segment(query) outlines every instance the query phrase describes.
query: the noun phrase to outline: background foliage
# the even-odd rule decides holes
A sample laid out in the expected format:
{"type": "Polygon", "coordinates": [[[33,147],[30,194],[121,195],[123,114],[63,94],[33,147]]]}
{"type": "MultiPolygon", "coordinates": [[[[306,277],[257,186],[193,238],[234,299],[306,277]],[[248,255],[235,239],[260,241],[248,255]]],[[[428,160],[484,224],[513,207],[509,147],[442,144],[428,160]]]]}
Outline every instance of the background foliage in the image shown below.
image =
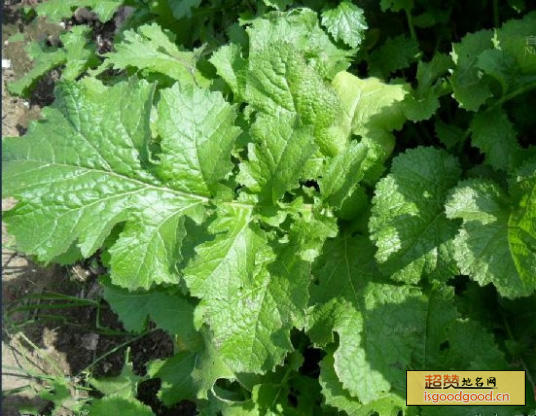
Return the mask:
{"type": "MultiPolygon", "coordinates": [[[[49,1],[37,6],[37,13],[54,20],[67,19],[85,5],[92,19],[117,23],[111,52],[102,52],[90,26],[78,25],[61,35],[59,45],[33,44],[28,51],[36,61],[34,69],[9,87],[14,94],[28,95],[40,77],[53,68],[63,69],[53,105],[43,110],[43,121],[33,124],[24,138],[4,139],[4,196],[14,196],[20,203],[4,216],[20,250],[45,263],[67,263],[94,256],[109,272],[101,280],[106,298],[129,331],[144,331],[150,320],[175,338],[176,355],[148,363],[148,377],[162,380],[158,397],[168,407],[183,400],[195,401],[200,414],[249,415],[313,415],[317,414],[392,415],[467,414],[467,407],[405,407],[405,370],[525,370],[527,375],[526,407],[470,407],[473,414],[529,414],[535,411],[536,343],[536,163],[533,108],[536,83],[536,13],[521,1],[422,1],[340,2],[131,0],[49,1]],[[117,19],[121,12],[128,18],[119,25],[117,19]]],[[[103,416],[118,411],[134,415],[153,414],[137,397],[138,377],[128,363],[117,378],[88,381],[103,397],[80,403],[79,411],[103,416]]]]}

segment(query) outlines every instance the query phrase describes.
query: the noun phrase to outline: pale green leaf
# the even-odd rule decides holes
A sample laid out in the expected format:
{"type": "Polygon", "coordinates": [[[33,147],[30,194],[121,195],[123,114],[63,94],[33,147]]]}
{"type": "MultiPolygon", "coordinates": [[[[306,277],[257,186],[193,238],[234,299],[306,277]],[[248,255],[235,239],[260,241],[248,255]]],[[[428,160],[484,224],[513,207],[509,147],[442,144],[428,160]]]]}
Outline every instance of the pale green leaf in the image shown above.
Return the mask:
{"type": "Polygon", "coordinates": [[[47,47],[44,43],[32,42],[25,49],[31,59],[35,61],[33,68],[20,78],[13,82],[8,84],[8,89],[11,94],[19,96],[27,96],[30,91],[41,78],[49,71],[63,64],[66,60],[65,51],[56,47],[47,47]]]}
{"type": "Polygon", "coordinates": [[[112,18],[116,10],[123,4],[123,0],[48,0],[37,5],[36,10],[39,15],[46,16],[49,20],[58,22],[59,21],[66,18],[70,18],[78,7],[89,7],[97,14],[101,22],[107,22],[112,18]]]}
{"type": "Polygon", "coordinates": [[[242,57],[242,51],[240,46],[235,44],[223,45],[220,49],[219,49],[211,56],[210,61],[216,68],[219,76],[220,76],[226,81],[234,95],[235,102],[244,100],[246,84],[246,76],[248,64],[246,59],[242,57]]]}
{"type": "Polygon", "coordinates": [[[344,148],[347,138],[343,136],[335,124],[340,111],[340,106],[334,90],[324,83],[319,74],[306,62],[305,58],[288,43],[270,45],[253,55],[250,53],[246,92],[246,96],[250,104],[258,111],[267,114],[272,117],[282,117],[286,121],[290,115],[299,115],[299,122],[304,125],[313,127],[315,142],[324,155],[335,155],[344,148]]]}
{"type": "Polygon", "coordinates": [[[87,407],[88,414],[92,416],[107,416],[119,414],[123,416],[154,416],[154,414],[149,406],[143,404],[136,400],[129,400],[115,396],[109,396],[99,399],[93,399],[87,407]]]}
{"type": "Polygon", "coordinates": [[[264,232],[254,223],[250,209],[235,207],[219,213],[218,218],[212,223],[210,231],[217,234],[214,240],[201,244],[197,249],[197,257],[185,269],[184,278],[193,296],[201,298],[200,312],[214,334],[214,343],[217,351],[234,372],[260,372],[269,370],[281,362],[284,356],[291,348],[289,332],[297,317],[301,316],[307,300],[308,267],[306,263],[295,256],[291,249],[287,255],[284,248],[278,248],[278,259],[264,232]]]}
{"type": "Polygon", "coordinates": [[[352,134],[361,136],[361,141],[368,149],[368,154],[363,169],[367,170],[375,165],[380,167],[394,149],[394,137],[391,131],[401,128],[405,120],[403,112],[403,100],[407,93],[406,87],[402,85],[389,85],[376,78],[361,79],[347,72],[340,72],[333,81],[333,85],[337,93],[342,110],[339,114],[337,124],[342,135],[347,137],[352,134]]]}
{"type": "MultiPolygon", "coordinates": [[[[111,279],[114,284],[132,289],[149,287],[161,282],[176,283],[180,280],[175,266],[181,258],[178,250],[183,235],[181,217],[188,215],[197,220],[207,199],[197,194],[189,194],[166,186],[146,168],[149,164],[148,141],[151,136],[149,125],[153,88],[145,82],[131,81],[108,88],[89,78],[76,84],[62,84],[54,106],[44,110],[46,121],[32,125],[24,139],[12,138],[4,140],[4,192],[17,198],[21,202],[6,214],[6,222],[20,249],[42,261],[50,261],[68,250],[77,241],[83,255],[87,257],[96,251],[116,224],[126,221],[126,226],[111,249],[111,279]]],[[[210,119],[210,108],[205,115],[210,119]]]]}
{"type": "Polygon", "coordinates": [[[206,400],[218,379],[223,379],[234,380],[236,377],[229,367],[224,361],[224,356],[220,355],[214,344],[214,339],[209,339],[205,334],[205,342],[204,349],[199,351],[197,355],[195,365],[192,371],[191,376],[192,383],[196,389],[196,398],[206,400]]]}
{"type": "Polygon", "coordinates": [[[517,135],[513,125],[508,118],[504,111],[500,110],[492,110],[494,111],[482,112],[476,115],[473,120],[470,127],[472,135],[471,137],[473,146],[477,147],[480,151],[486,155],[486,162],[496,169],[508,171],[519,165],[523,150],[517,141],[517,135]]]}
{"type": "Polygon", "coordinates": [[[32,69],[22,77],[8,86],[10,92],[15,95],[27,96],[30,91],[35,85],[47,72],[64,64],[66,65],[62,72],[62,78],[66,80],[74,80],[88,68],[99,63],[95,51],[95,44],[90,40],[91,30],[88,26],[81,25],[73,27],[70,32],[63,33],[60,37],[63,45],[63,48],[45,46],[44,43],[33,42],[29,44],[26,50],[31,59],[35,61],[32,69]]]}
{"type": "Polygon", "coordinates": [[[165,179],[168,185],[176,189],[205,196],[212,196],[216,193],[219,181],[228,176],[233,167],[230,156],[240,129],[234,125],[236,110],[224,100],[220,93],[210,91],[189,86],[182,87],[177,83],[171,88],[163,91],[158,106],[158,120],[156,124],[161,138],[160,145],[162,152],[158,166],[158,173],[161,178],[165,179]]]}
{"type": "Polygon", "coordinates": [[[208,82],[199,72],[196,67],[198,56],[197,52],[183,51],[176,45],[174,36],[171,32],[165,31],[155,23],[140,26],[135,30],[128,30],[123,33],[123,40],[114,44],[114,51],[107,54],[106,59],[98,73],[110,66],[116,69],[136,68],[146,74],[162,74],[180,82],[182,85],[191,84],[207,86],[208,82]]]}
{"type": "Polygon", "coordinates": [[[59,378],[51,380],[50,385],[42,389],[39,393],[39,398],[52,402],[56,408],[62,408],[71,398],[71,394],[70,387],[66,380],[59,378]]]}
{"type": "Polygon", "coordinates": [[[341,72],[334,78],[333,85],[342,106],[344,129],[356,135],[364,137],[372,137],[401,128],[405,120],[401,106],[396,104],[402,101],[407,93],[407,89],[402,85],[389,85],[376,78],[361,79],[347,72],[341,72]]]}
{"type": "Polygon", "coordinates": [[[304,165],[317,149],[314,143],[313,129],[309,127],[299,127],[297,120],[292,114],[282,114],[278,117],[262,116],[258,118],[252,127],[250,134],[254,142],[248,149],[248,161],[241,164],[241,175],[237,178],[254,191],[260,193],[262,200],[273,204],[284,195],[286,191],[297,187],[304,165]]]}
{"type": "Polygon", "coordinates": [[[326,10],[322,14],[322,25],[326,27],[328,31],[333,37],[337,41],[341,40],[349,46],[355,48],[359,46],[363,40],[366,29],[368,29],[363,10],[348,1],[343,1],[335,8],[326,10]]]}
{"type": "Polygon", "coordinates": [[[252,24],[247,30],[250,40],[250,57],[263,51],[270,45],[290,44],[294,51],[307,57],[307,61],[316,72],[320,74],[322,78],[330,80],[340,71],[348,68],[353,51],[342,50],[335,45],[319,25],[317,13],[307,8],[296,8],[287,12],[275,12],[266,14],[260,19],[255,19],[252,24]]]}
{"type": "Polygon", "coordinates": [[[264,4],[279,10],[283,10],[287,8],[288,6],[292,4],[292,0],[263,0],[264,4]]]}
{"type": "Polygon", "coordinates": [[[362,404],[359,400],[352,396],[343,388],[342,384],[338,378],[334,368],[334,362],[333,351],[328,350],[328,355],[320,362],[320,376],[319,381],[322,388],[322,393],[325,399],[326,404],[350,415],[355,416],[370,416],[378,414],[384,416],[397,416],[400,410],[405,409],[405,400],[395,394],[389,393],[367,404],[362,404]]]}
{"type": "Polygon", "coordinates": [[[63,45],[66,57],[65,66],[61,74],[63,80],[76,80],[85,70],[98,64],[99,60],[96,54],[96,46],[92,39],[92,29],[87,26],[82,25],[78,26],[74,26],[70,31],[60,35],[60,39],[63,45]]]}
{"type": "Polygon", "coordinates": [[[323,202],[336,208],[341,208],[345,200],[352,192],[356,185],[360,182],[364,175],[365,162],[368,152],[367,146],[352,140],[346,150],[330,160],[322,177],[319,184],[323,202]]]}
{"type": "Polygon", "coordinates": [[[423,275],[441,279],[447,278],[455,273],[451,252],[453,239],[457,229],[456,223],[446,219],[443,205],[448,192],[458,181],[461,173],[457,160],[442,150],[421,147],[407,151],[394,159],[390,174],[379,182],[376,187],[369,227],[372,239],[378,248],[376,258],[381,264],[383,270],[397,280],[408,282],[418,282],[423,275]]]}

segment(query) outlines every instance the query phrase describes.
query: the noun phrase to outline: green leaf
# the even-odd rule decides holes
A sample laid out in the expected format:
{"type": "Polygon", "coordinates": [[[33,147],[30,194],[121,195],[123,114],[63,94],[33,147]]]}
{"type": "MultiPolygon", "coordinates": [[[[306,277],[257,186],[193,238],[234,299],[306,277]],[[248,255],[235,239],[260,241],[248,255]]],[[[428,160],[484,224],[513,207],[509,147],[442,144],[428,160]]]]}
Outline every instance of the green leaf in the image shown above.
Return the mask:
{"type": "Polygon", "coordinates": [[[382,46],[371,53],[369,60],[369,70],[371,75],[386,78],[393,72],[397,70],[406,68],[419,59],[420,57],[419,47],[416,41],[403,35],[391,38],[388,38],[382,46]]]}
{"type": "Polygon", "coordinates": [[[292,0],[263,0],[264,4],[267,6],[272,7],[279,10],[283,10],[285,9],[292,4],[292,0]]]}
{"type": "Polygon", "coordinates": [[[444,123],[440,120],[436,120],[435,125],[435,132],[442,144],[444,144],[447,149],[451,149],[460,143],[461,143],[465,136],[465,132],[454,124],[448,124],[444,123]]]}
{"type": "Polygon", "coordinates": [[[313,126],[315,141],[323,154],[334,155],[342,150],[347,140],[334,125],[341,110],[334,90],[326,85],[319,75],[306,61],[304,57],[294,50],[289,42],[270,45],[249,58],[249,69],[247,78],[246,97],[253,108],[272,117],[281,117],[287,121],[291,115],[298,115],[300,123],[306,126],[313,126]]]}
{"type": "Polygon", "coordinates": [[[339,346],[334,354],[334,367],[339,379],[346,390],[364,404],[370,403],[389,390],[394,382],[396,390],[402,390],[406,373],[399,372],[393,373],[391,367],[407,368],[410,362],[414,345],[419,342],[421,335],[417,329],[416,323],[424,320],[425,310],[425,300],[419,290],[408,286],[400,287],[382,283],[374,283],[380,276],[373,259],[373,246],[365,238],[355,239],[343,237],[336,240],[325,249],[319,263],[322,267],[314,273],[319,283],[311,288],[311,302],[318,304],[313,316],[313,324],[308,331],[314,342],[322,345],[333,340],[331,330],[339,334],[339,346]],[[392,337],[389,345],[384,344],[385,337],[392,337]],[[395,339],[389,334],[403,334],[395,339]]]}
{"type": "Polygon", "coordinates": [[[11,94],[19,96],[27,96],[32,88],[34,88],[37,82],[51,70],[63,64],[66,60],[65,51],[56,47],[47,47],[44,43],[32,42],[25,49],[31,59],[35,61],[34,67],[23,76],[16,81],[8,84],[8,89],[11,94]]]}
{"type": "Polygon", "coordinates": [[[72,16],[76,8],[81,7],[89,7],[97,14],[101,22],[107,22],[112,18],[116,10],[123,4],[123,0],[48,0],[48,1],[38,4],[36,8],[37,13],[40,15],[46,16],[49,20],[57,22],[61,20],[72,16]]]}
{"type": "Polygon", "coordinates": [[[253,222],[251,210],[247,208],[233,207],[220,212],[209,230],[216,235],[215,239],[197,246],[197,257],[185,269],[184,278],[193,296],[201,298],[200,313],[213,331],[218,352],[233,371],[257,373],[270,370],[282,361],[285,354],[292,348],[289,337],[290,329],[302,314],[307,300],[308,269],[306,263],[296,257],[290,246],[288,256],[284,248],[278,248],[279,257],[277,259],[266,234],[253,222]]]}
{"type": "Polygon", "coordinates": [[[197,351],[182,351],[175,355],[164,360],[156,360],[150,363],[148,367],[148,374],[153,378],[160,378],[162,382],[158,395],[159,399],[163,401],[167,406],[171,406],[183,400],[207,399],[209,393],[218,379],[234,379],[235,377],[216,352],[210,342],[206,339],[205,348],[197,351]]]}
{"type": "Polygon", "coordinates": [[[171,406],[184,400],[195,400],[196,396],[196,389],[191,378],[191,374],[196,364],[197,352],[183,351],[165,360],[158,360],[151,362],[148,368],[148,373],[151,378],[160,378],[162,381],[161,388],[158,394],[158,398],[167,406],[171,406]]]}
{"type": "Polygon", "coordinates": [[[223,78],[229,86],[234,95],[235,101],[243,101],[245,96],[246,81],[246,77],[248,65],[247,60],[242,55],[242,51],[240,46],[235,44],[229,44],[221,47],[211,56],[210,61],[216,68],[219,76],[223,78]]]}
{"type": "Polygon", "coordinates": [[[482,52],[478,57],[477,68],[494,79],[500,84],[503,94],[507,93],[511,86],[519,84],[518,80],[522,77],[515,65],[515,60],[503,51],[498,49],[490,49],[482,52]]]}
{"type": "Polygon", "coordinates": [[[128,362],[128,352],[127,354],[127,358],[121,372],[118,376],[99,379],[90,378],[89,383],[106,396],[112,396],[128,400],[132,400],[136,398],[137,394],[138,383],[143,380],[143,378],[133,373],[133,364],[128,362]]]}
{"type": "Polygon", "coordinates": [[[455,241],[455,257],[461,272],[470,276],[481,285],[493,283],[501,295],[510,298],[530,295],[536,287],[536,240],[534,231],[536,227],[536,217],[534,210],[536,199],[536,176],[533,171],[531,175],[521,179],[517,185],[523,188],[522,196],[518,203],[513,203],[499,186],[490,180],[479,179],[463,181],[454,189],[446,204],[446,211],[449,218],[463,218],[463,225],[455,241]]]}
{"type": "Polygon", "coordinates": [[[387,84],[376,78],[361,79],[347,72],[341,72],[335,77],[333,84],[344,111],[344,128],[356,135],[367,137],[379,136],[390,131],[401,128],[405,120],[401,108],[397,103],[403,100],[408,90],[402,85],[393,85],[387,84]]]}
{"type": "Polygon", "coordinates": [[[62,79],[67,80],[76,80],[85,70],[98,64],[99,60],[96,54],[96,46],[92,40],[92,28],[83,25],[79,26],[75,26],[68,32],[59,36],[65,50],[66,59],[65,66],[62,72],[62,79]]]}
{"type": "Polygon", "coordinates": [[[408,10],[408,11],[412,9],[414,5],[413,0],[380,0],[380,4],[382,11],[391,10],[395,12],[397,12],[403,10],[408,10]]]}
{"type": "Polygon", "coordinates": [[[492,32],[488,30],[483,30],[478,32],[469,34],[464,37],[461,42],[453,45],[453,49],[451,55],[456,66],[450,78],[450,82],[453,89],[453,96],[461,105],[461,106],[469,111],[477,111],[492,95],[491,91],[487,83],[482,82],[482,75],[477,65],[479,55],[492,47],[492,32]]]}
{"type": "Polygon", "coordinates": [[[364,175],[365,162],[368,154],[368,149],[364,144],[352,141],[345,152],[340,153],[329,161],[323,176],[319,182],[323,202],[336,208],[341,208],[346,200],[352,193],[358,183],[360,182],[364,175]]]}
{"type": "Polygon", "coordinates": [[[477,111],[492,95],[493,80],[497,81],[501,89],[499,97],[504,100],[514,97],[532,89],[536,87],[536,53],[532,53],[528,44],[528,39],[534,35],[533,30],[536,20],[536,12],[525,15],[522,20],[510,20],[494,32],[488,31],[482,31],[467,35],[459,44],[454,44],[452,54],[454,61],[457,65],[450,79],[453,89],[455,98],[468,110],[477,111]]]}
{"type": "Polygon", "coordinates": [[[509,171],[520,164],[521,155],[523,150],[517,141],[517,135],[515,130],[504,111],[497,109],[492,111],[482,112],[476,115],[471,123],[472,143],[477,148],[486,155],[486,163],[499,170],[509,171]]]}
{"type": "Polygon", "coordinates": [[[325,399],[326,404],[350,415],[355,416],[369,416],[377,414],[384,416],[397,416],[400,410],[405,409],[405,400],[394,394],[389,393],[365,405],[355,398],[350,395],[339,380],[334,368],[334,361],[333,352],[328,348],[326,357],[320,362],[320,376],[319,381],[322,388],[322,393],[325,399]]]}
{"type": "Polygon", "coordinates": [[[115,396],[110,396],[100,399],[93,399],[87,408],[90,415],[95,416],[107,416],[115,414],[120,414],[123,416],[154,416],[154,414],[149,406],[147,406],[136,400],[129,400],[115,396]]]}
{"type": "MultiPolygon", "coordinates": [[[[180,259],[178,250],[183,235],[181,218],[186,215],[199,219],[207,198],[177,190],[167,186],[149,170],[148,141],[150,137],[150,116],[153,88],[144,82],[119,83],[108,89],[90,78],[76,84],[64,84],[60,86],[55,104],[44,111],[46,121],[32,125],[24,139],[12,138],[4,139],[4,191],[6,196],[14,196],[21,202],[6,214],[6,221],[20,248],[44,262],[50,261],[68,250],[75,240],[86,258],[96,251],[116,224],[126,221],[126,225],[111,250],[111,279],[114,284],[131,289],[148,288],[161,282],[176,283],[180,280],[175,267],[180,259]],[[28,230],[28,224],[32,224],[32,231],[28,230]]],[[[212,110],[208,108],[206,115],[210,120],[212,110]]]]}
{"type": "Polygon", "coordinates": [[[321,29],[316,12],[306,8],[297,8],[284,13],[276,12],[265,14],[262,18],[254,20],[251,26],[247,30],[250,40],[250,57],[263,52],[270,45],[290,44],[292,50],[306,57],[308,63],[322,78],[330,80],[339,72],[348,68],[354,51],[341,50],[332,42],[327,34],[321,29]]]}
{"type": "Polygon", "coordinates": [[[496,48],[504,52],[507,56],[511,57],[515,61],[515,65],[518,70],[520,75],[532,75],[532,82],[536,73],[536,53],[531,53],[527,48],[529,41],[529,37],[535,35],[534,30],[536,23],[536,12],[532,11],[519,20],[509,20],[497,31],[496,48]]]}
{"type": "Polygon", "coordinates": [[[402,85],[392,85],[386,84],[376,78],[360,79],[347,72],[340,72],[333,81],[333,85],[337,93],[343,111],[339,113],[338,126],[345,136],[352,134],[361,136],[361,142],[369,149],[368,157],[363,169],[367,170],[376,164],[381,164],[392,153],[394,146],[394,137],[391,132],[402,127],[405,120],[401,103],[407,93],[406,87],[402,85]]]}
{"type": "Polygon", "coordinates": [[[368,29],[363,10],[347,1],[342,1],[336,8],[327,10],[322,13],[322,24],[333,37],[337,41],[342,41],[351,47],[356,48],[362,43],[366,29],[368,29]]]}
{"type": "Polygon", "coordinates": [[[413,121],[420,121],[428,119],[433,116],[439,107],[439,98],[449,91],[444,86],[441,76],[447,73],[453,63],[449,56],[441,54],[436,54],[430,62],[419,61],[416,76],[418,84],[417,88],[412,93],[406,97],[404,105],[404,112],[407,118],[413,121]]]}
{"type": "Polygon", "coordinates": [[[391,173],[377,184],[373,201],[372,214],[369,225],[372,240],[376,243],[378,250],[376,257],[385,272],[391,275],[396,280],[408,282],[418,282],[423,274],[435,279],[446,279],[456,272],[451,256],[452,242],[457,229],[456,224],[445,217],[443,204],[448,192],[458,181],[461,171],[457,160],[442,150],[420,147],[407,151],[393,160],[391,173]]]}
{"type": "Polygon", "coordinates": [[[35,61],[34,66],[31,70],[18,80],[9,84],[8,89],[12,94],[22,96],[27,96],[31,90],[35,87],[36,83],[51,70],[65,64],[65,68],[62,72],[62,78],[66,80],[74,80],[88,68],[97,64],[98,59],[95,53],[95,45],[91,40],[91,29],[87,26],[82,25],[73,27],[71,31],[64,33],[59,36],[64,48],[48,47],[43,43],[33,42],[29,44],[26,50],[31,59],[35,61]]]}
{"type": "Polygon", "coordinates": [[[111,66],[115,69],[135,68],[145,74],[161,74],[167,76],[183,85],[191,84],[207,86],[207,82],[196,68],[199,52],[182,51],[175,43],[175,38],[173,34],[164,30],[155,23],[140,26],[135,30],[128,30],[123,33],[123,40],[114,44],[115,51],[106,54],[106,60],[96,73],[97,74],[111,66]]]}
{"type": "Polygon", "coordinates": [[[172,11],[173,15],[176,19],[190,18],[192,14],[192,9],[199,7],[201,3],[201,0],[167,0],[167,2],[172,11]]]}
{"type": "Polygon", "coordinates": [[[239,128],[234,125],[236,110],[224,100],[221,94],[191,86],[183,87],[176,84],[171,88],[163,91],[158,106],[158,120],[156,124],[161,138],[160,145],[162,152],[158,166],[158,173],[170,187],[199,195],[212,196],[216,194],[219,182],[230,174],[233,166],[230,157],[236,139],[240,132],[239,128]]]}
{"type": "Polygon", "coordinates": [[[179,337],[181,345],[193,348],[200,343],[198,334],[194,326],[194,305],[183,296],[160,290],[153,290],[149,292],[131,292],[113,285],[106,278],[100,281],[104,288],[103,297],[110,305],[113,310],[119,317],[126,330],[137,332],[145,331],[149,319],[155,323],[157,327],[179,337]]]}
{"type": "Polygon", "coordinates": [[[50,387],[44,389],[39,392],[39,397],[42,399],[53,402],[56,408],[60,408],[64,406],[71,398],[71,392],[69,386],[65,380],[59,378],[51,381],[50,387]]]}
{"type": "Polygon", "coordinates": [[[315,284],[311,288],[311,298],[310,303],[313,307],[308,321],[307,332],[314,344],[325,349],[328,354],[321,364],[321,382],[327,403],[352,413],[369,415],[374,411],[388,413],[404,404],[406,373],[407,368],[422,369],[430,368],[443,369],[467,368],[472,369],[505,369],[507,365],[491,334],[478,322],[460,316],[453,305],[453,291],[443,289],[424,295],[420,288],[408,285],[400,286],[383,282],[373,258],[373,247],[366,237],[342,236],[326,244],[325,249],[315,266],[315,284]],[[333,335],[333,331],[339,335],[336,340],[333,335]],[[469,349],[475,352],[468,356],[469,349]]]}
{"type": "Polygon", "coordinates": [[[313,129],[309,127],[299,127],[296,119],[293,115],[285,114],[278,117],[262,116],[255,121],[250,133],[254,142],[248,148],[248,161],[240,165],[241,173],[237,179],[253,191],[261,194],[261,200],[270,203],[276,203],[287,191],[297,187],[306,162],[318,149],[314,143],[313,129]]]}

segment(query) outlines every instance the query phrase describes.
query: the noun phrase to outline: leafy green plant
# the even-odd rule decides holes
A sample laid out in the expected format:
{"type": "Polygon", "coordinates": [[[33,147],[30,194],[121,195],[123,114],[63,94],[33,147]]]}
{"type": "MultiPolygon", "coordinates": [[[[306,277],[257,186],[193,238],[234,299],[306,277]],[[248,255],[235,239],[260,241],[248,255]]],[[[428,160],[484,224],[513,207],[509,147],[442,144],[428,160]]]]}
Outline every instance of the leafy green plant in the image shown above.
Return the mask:
{"type": "MultiPolygon", "coordinates": [[[[406,407],[404,398],[406,370],[493,370],[524,369],[527,373],[526,407],[471,407],[473,414],[522,414],[536,409],[533,393],[536,370],[536,148],[518,135],[533,137],[533,121],[520,110],[536,85],[536,55],[526,51],[527,38],[536,26],[534,11],[497,27],[468,34],[448,50],[421,51],[418,27],[436,26],[434,14],[416,19],[413,2],[381,2],[381,10],[370,9],[372,19],[404,10],[410,34],[392,34],[377,47],[365,38],[367,12],[347,2],[246,15],[225,43],[214,50],[186,50],[177,45],[175,34],[152,22],[128,29],[92,76],[58,84],[55,103],[43,111],[44,120],[32,125],[25,137],[4,139],[4,194],[20,201],[4,218],[20,250],[45,263],[93,256],[98,252],[110,275],[102,278],[106,299],[130,331],[144,331],[149,320],[175,337],[177,354],[148,364],[148,377],[161,379],[159,398],[166,406],[192,399],[202,414],[305,415],[347,413],[351,415],[406,415],[467,414],[467,407],[406,407]],[[101,72],[110,66],[123,72],[110,79],[101,72]]],[[[115,381],[132,386],[90,403],[91,414],[152,414],[131,388],[139,381],[128,367],[115,381]]],[[[182,6],[168,2],[176,17],[184,18],[191,12],[182,6]]],[[[97,381],[92,385],[106,395],[110,387],[97,381]]],[[[265,2],[283,10],[287,2],[265,2]]]]}

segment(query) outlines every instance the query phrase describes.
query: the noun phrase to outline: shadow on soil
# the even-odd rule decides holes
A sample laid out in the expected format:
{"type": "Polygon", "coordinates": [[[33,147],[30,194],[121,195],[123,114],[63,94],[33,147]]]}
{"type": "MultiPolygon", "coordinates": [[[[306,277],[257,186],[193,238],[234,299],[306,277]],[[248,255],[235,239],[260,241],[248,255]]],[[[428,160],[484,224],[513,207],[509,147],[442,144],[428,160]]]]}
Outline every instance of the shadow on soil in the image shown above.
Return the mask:
{"type": "MultiPolygon", "coordinates": [[[[49,361],[54,362],[56,369],[38,362],[32,362],[34,371],[46,375],[77,377],[87,369],[95,377],[108,377],[118,375],[123,367],[126,349],[130,347],[130,356],[136,374],[146,375],[145,365],[148,361],[165,358],[173,355],[173,342],[165,332],[158,330],[141,337],[125,332],[116,316],[102,299],[98,278],[81,264],[72,268],[58,267],[41,268],[30,262],[21,265],[20,256],[9,254],[3,268],[3,323],[2,340],[22,367],[36,355],[46,355],[49,361]],[[78,307],[77,301],[89,304],[78,307]],[[85,277],[84,281],[77,280],[81,274],[85,277]],[[60,299],[49,299],[59,295],[60,299]],[[73,299],[65,299],[66,295],[73,299]],[[24,334],[21,340],[20,333],[24,334]]],[[[172,408],[164,408],[155,395],[160,387],[158,380],[149,380],[139,389],[140,399],[150,406],[157,415],[195,415],[195,407],[183,403],[172,408]]],[[[31,400],[23,395],[13,394],[3,398],[3,408],[42,404],[42,400],[31,400]]],[[[51,408],[45,408],[43,415],[51,408]]]]}

